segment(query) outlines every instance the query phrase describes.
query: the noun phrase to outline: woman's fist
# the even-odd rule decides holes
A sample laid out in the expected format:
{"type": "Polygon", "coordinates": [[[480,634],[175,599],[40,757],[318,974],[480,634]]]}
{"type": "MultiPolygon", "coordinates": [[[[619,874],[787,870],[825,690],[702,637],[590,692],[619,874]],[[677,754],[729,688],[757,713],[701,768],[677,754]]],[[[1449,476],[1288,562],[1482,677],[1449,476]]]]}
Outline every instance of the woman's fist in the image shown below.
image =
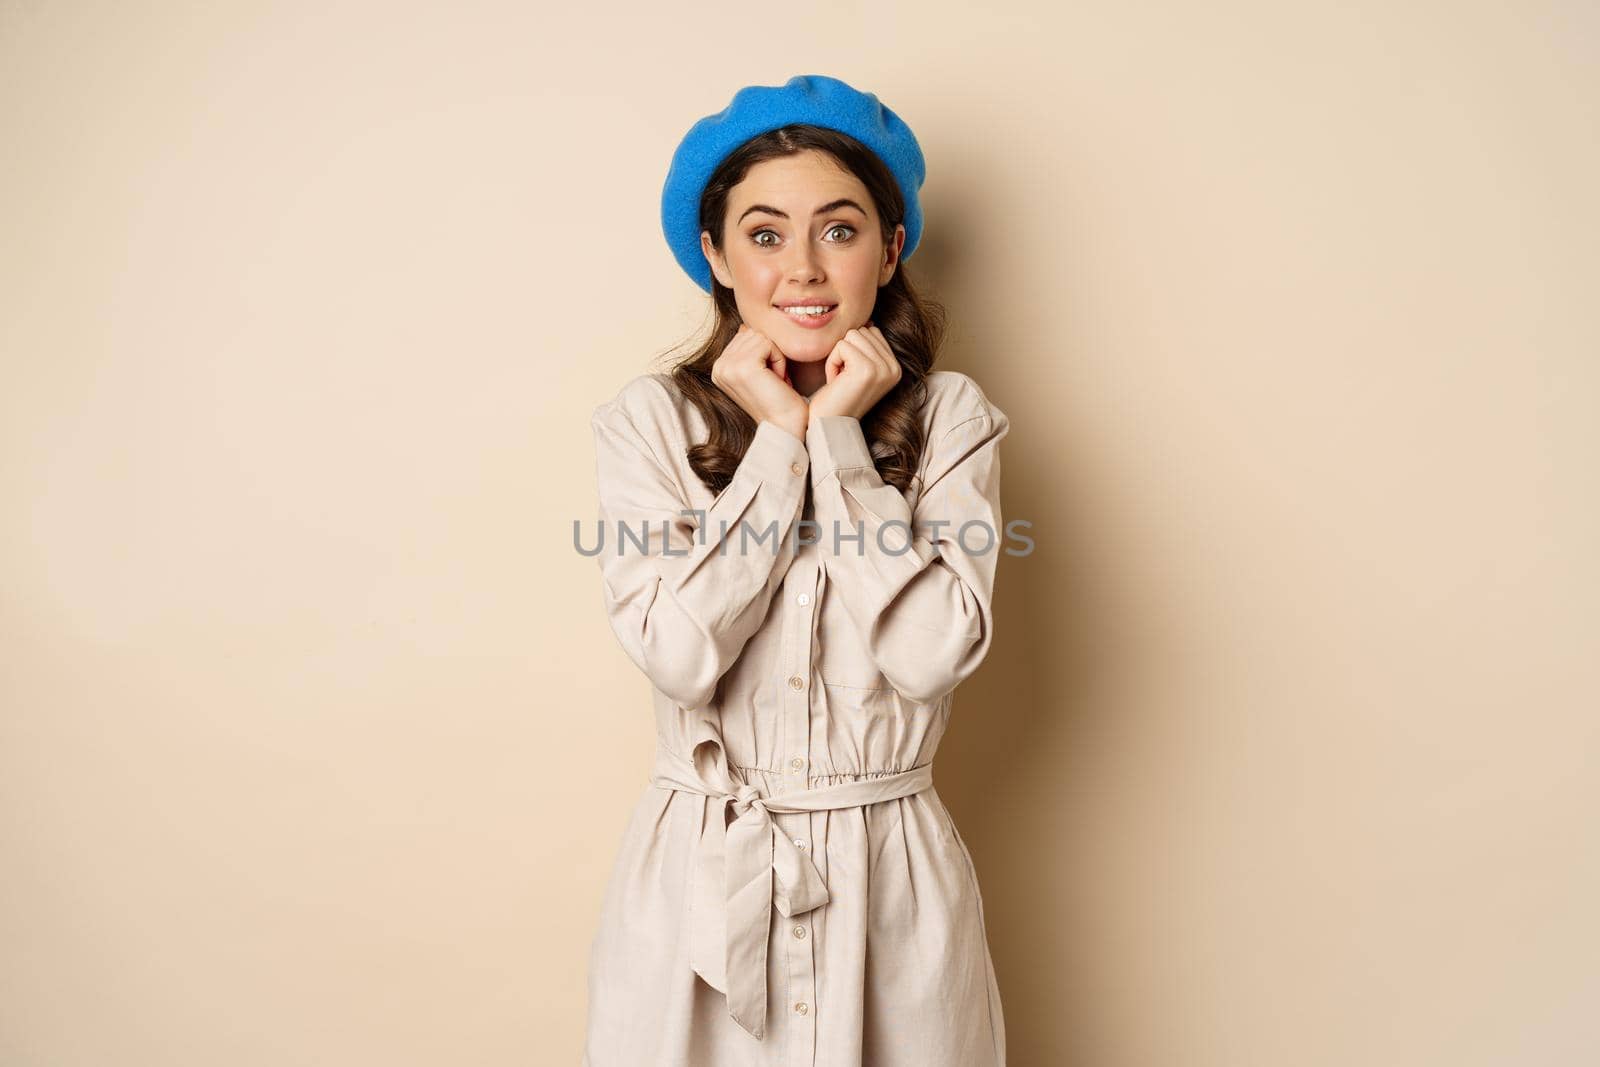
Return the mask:
{"type": "Polygon", "coordinates": [[[810,397],[809,418],[814,419],[823,415],[844,415],[861,418],[900,381],[902,367],[880,330],[869,322],[866,326],[851,329],[838,342],[828,357],[825,368],[826,383],[810,397]]]}
{"type": "Polygon", "coordinates": [[[808,422],[808,406],[805,398],[795,391],[788,378],[786,359],[769,338],[745,324],[741,324],[736,334],[713,364],[711,380],[757,422],[770,421],[784,428],[803,440],[808,422]]]}

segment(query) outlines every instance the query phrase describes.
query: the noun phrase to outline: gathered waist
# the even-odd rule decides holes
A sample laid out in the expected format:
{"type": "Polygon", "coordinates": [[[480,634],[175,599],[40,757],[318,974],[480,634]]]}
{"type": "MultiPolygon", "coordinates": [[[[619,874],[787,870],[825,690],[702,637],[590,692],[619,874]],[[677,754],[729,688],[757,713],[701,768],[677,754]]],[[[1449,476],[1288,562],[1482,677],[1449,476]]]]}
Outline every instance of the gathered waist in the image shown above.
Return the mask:
{"type": "Polygon", "coordinates": [[[765,777],[785,773],[769,769],[743,767],[720,760],[695,759],[658,744],[650,777],[651,785],[714,797],[760,798],[767,811],[787,813],[848,808],[912,795],[933,785],[932,761],[896,771],[868,771],[853,777],[834,772],[817,777],[846,779],[819,786],[796,785],[777,792],[766,787],[765,777]]]}

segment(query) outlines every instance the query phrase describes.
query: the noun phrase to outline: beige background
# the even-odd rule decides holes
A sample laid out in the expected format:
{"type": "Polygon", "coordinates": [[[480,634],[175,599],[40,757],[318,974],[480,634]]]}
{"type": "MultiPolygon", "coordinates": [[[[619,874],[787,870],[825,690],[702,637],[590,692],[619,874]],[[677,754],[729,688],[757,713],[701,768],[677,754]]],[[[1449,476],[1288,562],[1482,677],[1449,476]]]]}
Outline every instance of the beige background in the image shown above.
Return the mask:
{"type": "Polygon", "coordinates": [[[877,93],[913,125],[929,158],[926,241],[909,265],[955,320],[943,365],[974,374],[1015,423],[1005,449],[1007,517],[1032,520],[1037,553],[1001,564],[996,649],[959,695],[938,782],[979,865],[1015,1064],[1084,1067],[1465,1067],[1589,1062],[1600,1048],[1599,565],[1596,56],[1600,19],[1589,3],[1036,4],[977,15],[966,5],[712,6],[0,2],[0,507],[0,1061],[9,1067],[576,1064],[583,1034],[587,951],[607,870],[654,744],[645,686],[605,627],[596,567],[573,551],[571,521],[593,516],[591,408],[703,325],[704,297],[673,264],[659,232],[657,193],[676,140],[741,85],[829,72],[877,93]]]}

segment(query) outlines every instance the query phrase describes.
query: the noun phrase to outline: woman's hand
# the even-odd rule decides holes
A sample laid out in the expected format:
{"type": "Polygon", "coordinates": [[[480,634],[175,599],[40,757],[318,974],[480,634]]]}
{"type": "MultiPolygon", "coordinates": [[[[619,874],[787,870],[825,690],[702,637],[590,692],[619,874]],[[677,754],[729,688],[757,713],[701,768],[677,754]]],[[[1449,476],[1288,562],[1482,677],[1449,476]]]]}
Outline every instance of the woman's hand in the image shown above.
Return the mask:
{"type": "Polygon", "coordinates": [[[745,324],[741,324],[736,335],[713,364],[711,375],[713,382],[757,422],[771,421],[803,440],[808,423],[808,406],[806,400],[792,386],[788,377],[786,359],[769,338],[745,324]]]}
{"type": "Polygon", "coordinates": [[[871,322],[865,326],[849,330],[834,347],[825,364],[826,383],[810,396],[808,422],[824,415],[846,415],[860,419],[899,382],[903,369],[884,336],[871,322]]]}

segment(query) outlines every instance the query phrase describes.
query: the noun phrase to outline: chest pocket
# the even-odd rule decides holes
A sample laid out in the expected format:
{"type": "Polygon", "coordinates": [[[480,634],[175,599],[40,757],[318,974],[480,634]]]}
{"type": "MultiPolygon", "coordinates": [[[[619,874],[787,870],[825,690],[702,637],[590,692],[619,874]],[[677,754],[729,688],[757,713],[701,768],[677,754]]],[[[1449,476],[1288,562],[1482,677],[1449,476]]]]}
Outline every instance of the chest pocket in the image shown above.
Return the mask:
{"type": "Polygon", "coordinates": [[[841,592],[824,565],[818,621],[818,672],[823,682],[829,686],[868,691],[889,689],[889,684],[869,655],[865,641],[844,603],[841,592]]]}
{"type": "MultiPolygon", "coordinates": [[[[866,643],[844,603],[833,575],[829,574],[824,562],[819,616],[818,651],[819,676],[826,685],[860,692],[892,692],[892,687],[868,654],[866,643]]],[[[924,472],[920,470],[904,494],[909,506],[914,510],[924,487],[924,472]]],[[[808,517],[812,515],[809,500],[805,509],[808,517]]]]}

